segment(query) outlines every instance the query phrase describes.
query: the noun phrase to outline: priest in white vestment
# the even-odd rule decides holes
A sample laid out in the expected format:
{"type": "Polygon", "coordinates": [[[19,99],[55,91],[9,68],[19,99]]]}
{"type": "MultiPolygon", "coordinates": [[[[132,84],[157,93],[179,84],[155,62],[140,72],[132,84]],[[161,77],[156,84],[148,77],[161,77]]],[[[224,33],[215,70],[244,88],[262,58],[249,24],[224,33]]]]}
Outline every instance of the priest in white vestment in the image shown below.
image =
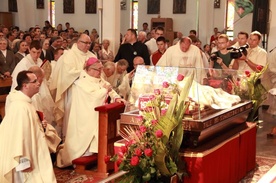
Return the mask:
{"type": "Polygon", "coordinates": [[[66,52],[59,58],[53,71],[53,75],[51,83],[49,84],[49,88],[53,96],[55,103],[55,107],[54,111],[55,117],[56,122],[63,128],[63,139],[66,135],[67,126],[68,120],[68,116],[70,111],[71,101],[71,86],[76,79],[80,76],[80,73],[83,69],[86,60],[91,57],[97,57],[93,54],[89,50],[91,44],[91,40],[89,36],[83,33],[79,38],[77,42],[73,45],[71,49],[66,52]]]}
{"type": "Polygon", "coordinates": [[[179,67],[180,67],[179,72],[185,75],[188,74],[185,72],[189,72],[189,69],[183,69],[186,68],[193,68],[197,69],[197,72],[196,79],[199,83],[203,83],[203,78],[205,78],[207,72],[203,70],[204,66],[203,59],[202,61],[201,53],[198,47],[194,45],[192,45],[192,40],[188,37],[183,37],[176,45],[169,47],[159,60],[157,66],[179,67]]]}
{"type": "Polygon", "coordinates": [[[95,107],[99,106],[104,105],[108,96],[111,96],[111,101],[120,102],[125,102],[112,88],[110,84],[101,78],[101,74],[103,66],[99,60],[93,57],[91,57],[86,63],[85,70],[82,71],[78,80],[73,83],[72,88],[72,101],[68,124],[67,134],[63,148],[58,152],[57,161],[57,167],[63,167],[70,166],[73,160],[82,156],[86,156],[91,155],[98,152],[98,142],[99,116],[99,112],[95,111],[95,107]]]}
{"type": "Polygon", "coordinates": [[[128,98],[131,90],[131,87],[132,81],[134,77],[136,69],[138,65],[145,65],[144,59],[142,57],[138,56],[133,59],[133,63],[134,69],[130,72],[125,75],[124,76],[120,83],[120,84],[117,88],[117,93],[121,96],[126,100],[130,99],[128,98]]]}
{"type": "Polygon", "coordinates": [[[0,126],[0,183],[36,183],[40,182],[55,183],[56,181],[51,160],[49,151],[45,139],[44,129],[36,111],[32,103],[31,97],[37,93],[38,93],[40,84],[37,80],[36,75],[30,71],[23,71],[18,73],[17,79],[18,85],[15,90],[12,90],[7,97],[10,102],[9,106],[6,111],[6,114],[0,126]]]}
{"type": "Polygon", "coordinates": [[[55,121],[53,112],[54,106],[54,102],[50,93],[49,89],[47,85],[47,82],[44,77],[44,70],[37,66],[33,66],[29,68],[29,71],[32,71],[37,77],[38,82],[40,83],[40,87],[39,92],[32,97],[32,103],[36,110],[39,111],[43,113],[43,118],[42,120],[47,122],[48,124],[45,130],[45,138],[48,146],[51,153],[55,153],[57,148],[61,141],[61,138],[59,137],[61,133],[61,129],[57,126],[55,121]]]}
{"type": "Polygon", "coordinates": [[[41,53],[41,46],[40,41],[35,40],[31,42],[29,50],[29,54],[22,59],[16,66],[12,73],[12,83],[11,90],[15,88],[17,85],[17,80],[16,82],[17,75],[20,71],[27,70],[32,66],[36,65],[40,67],[42,65],[43,61],[39,58],[41,53]]]}
{"type": "Polygon", "coordinates": [[[120,95],[118,88],[121,84],[123,80],[123,78],[127,73],[126,68],[127,70],[128,64],[128,62],[124,59],[120,59],[119,61],[115,63],[115,72],[110,76],[105,78],[103,78],[111,84],[113,89],[120,95]]]}

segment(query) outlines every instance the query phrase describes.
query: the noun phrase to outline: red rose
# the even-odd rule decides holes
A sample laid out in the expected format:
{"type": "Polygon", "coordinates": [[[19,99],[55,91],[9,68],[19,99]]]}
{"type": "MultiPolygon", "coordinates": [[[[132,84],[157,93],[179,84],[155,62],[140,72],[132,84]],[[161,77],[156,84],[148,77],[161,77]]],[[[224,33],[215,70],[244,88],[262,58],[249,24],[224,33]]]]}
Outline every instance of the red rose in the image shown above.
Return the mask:
{"type": "Polygon", "coordinates": [[[126,145],[127,147],[131,146],[131,145],[136,143],[136,141],[132,139],[133,140],[129,140],[126,145]]]}
{"type": "Polygon", "coordinates": [[[154,119],[152,121],[151,119],[151,124],[154,125],[156,125],[158,122],[158,120],[154,119]]]}
{"type": "Polygon", "coordinates": [[[161,114],[163,117],[166,113],[167,109],[161,109],[161,114]]]}
{"type": "Polygon", "coordinates": [[[131,158],[130,164],[133,166],[137,166],[139,163],[139,157],[137,156],[135,156],[131,158]]]}
{"type": "Polygon", "coordinates": [[[150,148],[148,148],[144,150],[144,154],[149,157],[151,157],[153,153],[153,150],[150,148]]]}
{"type": "Polygon", "coordinates": [[[117,166],[121,166],[120,165],[122,161],[121,157],[120,159],[119,157],[118,160],[116,162],[117,166]]]}
{"type": "Polygon", "coordinates": [[[246,76],[249,77],[250,77],[250,71],[246,70],[245,73],[246,76]]]}
{"type": "Polygon", "coordinates": [[[127,151],[127,147],[125,146],[121,146],[121,151],[124,155],[127,151]]]}
{"type": "Polygon", "coordinates": [[[155,134],[157,138],[161,138],[163,135],[162,129],[161,131],[160,129],[156,131],[155,134]]]}
{"type": "Polygon", "coordinates": [[[111,156],[107,156],[107,154],[104,158],[105,163],[109,163],[110,161],[111,156]]]}
{"type": "Polygon", "coordinates": [[[125,142],[125,147],[127,148],[131,146],[131,145],[135,143],[136,142],[132,139],[125,142]]]}
{"type": "Polygon", "coordinates": [[[177,79],[178,81],[182,81],[184,79],[184,75],[180,74],[178,74],[177,79]]]}
{"type": "Polygon", "coordinates": [[[146,133],[147,128],[143,125],[142,125],[138,128],[140,128],[140,132],[144,133],[145,131],[146,133]]]}
{"type": "Polygon", "coordinates": [[[159,89],[154,89],[154,94],[156,95],[160,95],[160,93],[161,93],[159,89]]]}
{"type": "Polygon", "coordinates": [[[138,149],[135,149],[135,155],[139,157],[142,155],[142,152],[140,148],[136,148],[138,149]]]}
{"type": "Polygon", "coordinates": [[[165,83],[164,81],[162,85],[164,88],[168,88],[169,87],[169,83],[165,81],[165,83]]]}
{"type": "Polygon", "coordinates": [[[154,100],[155,98],[155,96],[154,95],[150,95],[149,98],[150,100],[154,100]]]}
{"type": "Polygon", "coordinates": [[[259,71],[260,71],[264,68],[260,65],[259,65],[255,68],[259,71]]]}

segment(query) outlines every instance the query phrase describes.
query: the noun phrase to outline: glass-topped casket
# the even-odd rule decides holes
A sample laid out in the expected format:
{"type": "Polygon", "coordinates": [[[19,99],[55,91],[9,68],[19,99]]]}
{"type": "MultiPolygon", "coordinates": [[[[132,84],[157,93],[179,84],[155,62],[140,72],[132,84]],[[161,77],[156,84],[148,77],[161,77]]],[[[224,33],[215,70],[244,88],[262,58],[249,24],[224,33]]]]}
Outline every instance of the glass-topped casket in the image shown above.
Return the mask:
{"type": "Polygon", "coordinates": [[[121,114],[120,126],[122,131],[127,125],[139,125],[138,115],[141,115],[147,104],[156,93],[159,90],[165,99],[165,105],[169,105],[176,87],[180,91],[185,87],[185,83],[192,77],[193,80],[190,88],[188,92],[188,96],[185,101],[187,107],[183,119],[183,125],[184,135],[183,146],[195,147],[207,140],[213,138],[222,133],[240,124],[245,122],[252,107],[252,102],[245,99],[241,93],[246,92],[246,87],[243,81],[245,78],[243,71],[231,70],[223,71],[225,70],[187,68],[148,66],[138,66],[132,82],[131,90],[128,97],[128,103],[123,114],[121,114]],[[180,73],[185,78],[181,81],[178,81],[180,73]],[[169,83],[169,87],[164,87],[164,82],[169,83]]]}

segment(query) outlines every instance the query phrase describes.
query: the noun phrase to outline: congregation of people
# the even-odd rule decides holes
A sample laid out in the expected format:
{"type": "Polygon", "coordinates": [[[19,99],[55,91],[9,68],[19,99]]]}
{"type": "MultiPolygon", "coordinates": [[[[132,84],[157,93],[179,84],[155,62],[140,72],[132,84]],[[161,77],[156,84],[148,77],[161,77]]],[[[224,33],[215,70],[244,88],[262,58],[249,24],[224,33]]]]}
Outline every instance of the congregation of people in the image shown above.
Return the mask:
{"type": "MultiPolygon", "coordinates": [[[[47,20],[44,27],[35,26],[25,32],[16,27],[8,28],[4,26],[0,27],[0,75],[2,79],[12,77],[12,83],[11,90],[7,98],[5,110],[5,116],[0,126],[0,182],[23,182],[28,179],[34,182],[56,182],[51,163],[61,168],[71,166],[73,160],[82,156],[88,156],[98,152],[98,112],[93,109],[98,106],[113,102],[126,103],[130,94],[132,82],[138,65],[166,66],[184,68],[206,68],[197,73],[197,81],[204,85],[204,79],[208,78],[217,77],[216,70],[246,70],[259,72],[257,66],[265,67],[268,63],[276,61],[260,46],[263,37],[257,30],[250,33],[240,31],[234,40],[230,40],[228,36],[214,27],[214,34],[210,38],[210,42],[202,46],[196,31],[191,29],[189,36],[177,31],[175,40],[167,40],[163,27],[157,27],[150,31],[147,23],[143,23],[142,30],[129,29],[123,34],[118,51],[114,54],[110,47],[110,40],[103,38],[101,43],[96,28],[91,31],[78,32],[67,22],[64,30],[61,23],[55,29],[47,20]],[[247,53],[238,58],[232,58],[229,47],[238,48],[247,45],[247,53]],[[54,153],[54,157],[51,161],[50,153],[54,153]]],[[[269,79],[264,81],[267,87],[275,87],[276,80],[269,79]]],[[[275,68],[267,67],[267,78],[275,74],[275,68]]],[[[270,55],[275,55],[275,50],[270,55]]]]}

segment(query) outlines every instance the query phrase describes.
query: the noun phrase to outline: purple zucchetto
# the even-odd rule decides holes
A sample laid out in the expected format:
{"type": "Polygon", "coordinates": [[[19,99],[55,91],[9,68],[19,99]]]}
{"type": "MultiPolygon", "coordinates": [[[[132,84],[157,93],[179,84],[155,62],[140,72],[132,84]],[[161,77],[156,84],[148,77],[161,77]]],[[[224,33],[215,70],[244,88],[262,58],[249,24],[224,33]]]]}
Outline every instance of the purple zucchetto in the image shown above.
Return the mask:
{"type": "Polygon", "coordinates": [[[100,61],[98,59],[94,57],[90,57],[87,61],[86,63],[86,67],[90,67],[89,66],[94,64],[95,63],[100,61]]]}

